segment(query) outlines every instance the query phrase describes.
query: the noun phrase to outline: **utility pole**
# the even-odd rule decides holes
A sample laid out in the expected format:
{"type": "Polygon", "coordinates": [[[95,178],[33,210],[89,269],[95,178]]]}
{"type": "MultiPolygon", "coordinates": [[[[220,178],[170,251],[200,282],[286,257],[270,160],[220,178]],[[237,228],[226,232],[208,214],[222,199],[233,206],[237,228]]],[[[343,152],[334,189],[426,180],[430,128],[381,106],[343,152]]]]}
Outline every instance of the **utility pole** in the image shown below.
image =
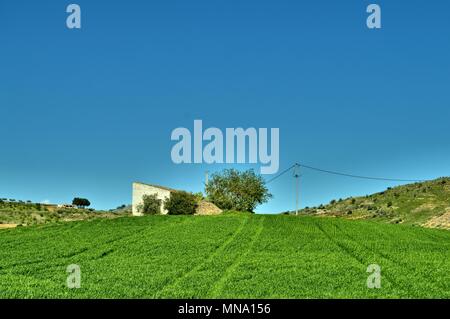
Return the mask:
{"type": "Polygon", "coordinates": [[[299,176],[300,178],[299,171],[299,164],[296,163],[294,167],[294,178],[296,178],[296,216],[298,216],[299,198],[299,176]]]}

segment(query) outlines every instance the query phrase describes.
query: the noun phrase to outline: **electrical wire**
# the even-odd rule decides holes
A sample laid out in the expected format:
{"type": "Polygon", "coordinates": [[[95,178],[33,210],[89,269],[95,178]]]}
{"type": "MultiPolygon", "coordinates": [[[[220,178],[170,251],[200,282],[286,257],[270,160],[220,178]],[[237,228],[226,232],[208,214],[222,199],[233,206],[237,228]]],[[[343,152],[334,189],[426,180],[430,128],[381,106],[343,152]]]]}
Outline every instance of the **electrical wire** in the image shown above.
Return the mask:
{"type": "Polygon", "coordinates": [[[354,178],[372,180],[386,181],[397,182],[422,182],[425,180],[415,179],[402,179],[394,178],[378,177],[358,175],[354,174],[344,173],[336,171],[327,170],[302,164],[296,163],[291,166],[276,176],[268,180],[265,184],[268,184],[279,178],[292,169],[297,166],[300,167],[320,172],[330,174],[347,177],[354,178]]]}

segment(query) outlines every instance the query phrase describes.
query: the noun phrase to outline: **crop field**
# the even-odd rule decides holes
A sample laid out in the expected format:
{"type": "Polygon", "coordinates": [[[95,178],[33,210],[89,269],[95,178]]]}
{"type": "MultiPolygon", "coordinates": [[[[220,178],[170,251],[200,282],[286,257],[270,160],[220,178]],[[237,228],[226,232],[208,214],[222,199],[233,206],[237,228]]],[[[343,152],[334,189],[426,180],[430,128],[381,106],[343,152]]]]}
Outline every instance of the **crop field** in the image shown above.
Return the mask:
{"type": "Polygon", "coordinates": [[[275,298],[450,298],[450,231],[407,226],[382,224],[365,221],[351,221],[334,218],[226,214],[218,216],[169,216],[125,217],[114,219],[101,219],[0,230],[0,298],[275,298]],[[381,288],[367,288],[367,268],[371,263],[381,266],[381,288]],[[68,275],[66,269],[69,264],[79,265],[81,272],[81,288],[69,289],[66,283],[68,275]]]}

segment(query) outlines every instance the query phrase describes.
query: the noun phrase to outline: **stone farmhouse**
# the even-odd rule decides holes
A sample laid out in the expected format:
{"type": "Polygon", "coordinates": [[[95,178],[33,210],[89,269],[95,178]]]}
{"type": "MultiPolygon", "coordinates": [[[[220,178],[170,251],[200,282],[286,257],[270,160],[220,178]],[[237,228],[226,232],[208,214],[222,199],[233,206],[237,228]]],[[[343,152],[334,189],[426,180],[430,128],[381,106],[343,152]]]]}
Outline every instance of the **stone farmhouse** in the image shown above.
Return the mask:
{"type": "MultiPolygon", "coordinates": [[[[139,182],[134,182],[132,186],[132,216],[141,216],[144,214],[138,210],[143,201],[143,195],[149,195],[156,194],[158,199],[161,199],[163,203],[165,199],[170,197],[172,192],[177,192],[177,190],[170,188],[157,185],[148,184],[139,182]]],[[[219,214],[223,211],[212,203],[202,200],[198,205],[196,211],[196,215],[212,215],[219,214]]],[[[166,214],[168,213],[166,209],[165,210],[162,203],[161,208],[161,214],[166,214]]]]}

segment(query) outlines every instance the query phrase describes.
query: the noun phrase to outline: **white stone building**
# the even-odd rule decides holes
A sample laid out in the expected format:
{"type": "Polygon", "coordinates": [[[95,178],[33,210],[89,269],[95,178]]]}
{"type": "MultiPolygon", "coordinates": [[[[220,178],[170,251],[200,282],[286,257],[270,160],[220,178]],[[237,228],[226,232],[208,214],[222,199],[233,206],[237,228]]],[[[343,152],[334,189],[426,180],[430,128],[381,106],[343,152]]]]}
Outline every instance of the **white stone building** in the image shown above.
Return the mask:
{"type": "MultiPolygon", "coordinates": [[[[158,199],[161,199],[163,203],[165,199],[170,197],[171,192],[175,192],[176,190],[165,187],[137,182],[134,182],[132,188],[132,215],[137,216],[143,216],[142,212],[139,211],[139,207],[143,202],[143,195],[149,195],[156,194],[158,199]]],[[[161,214],[167,214],[167,210],[165,210],[162,203],[161,208],[161,214]]]]}
{"type": "MultiPolygon", "coordinates": [[[[138,182],[134,182],[132,186],[132,216],[143,216],[143,212],[139,211],[139,206],[143,204],[143,196],[156,194],[158,199],[161,199],[162,202],[160,210],[161,210],[161,214],[168,214],[168,210],[164,209],[163,204],[165,199],[170,197],[172,192],[177,192],[177,190],[161,186],[149,184],[138,182]]],[[[195,215],[214,215],[219,214],[223,211],[212,203],[205,200],[201,200],[198,204],[195,215]]]]}

